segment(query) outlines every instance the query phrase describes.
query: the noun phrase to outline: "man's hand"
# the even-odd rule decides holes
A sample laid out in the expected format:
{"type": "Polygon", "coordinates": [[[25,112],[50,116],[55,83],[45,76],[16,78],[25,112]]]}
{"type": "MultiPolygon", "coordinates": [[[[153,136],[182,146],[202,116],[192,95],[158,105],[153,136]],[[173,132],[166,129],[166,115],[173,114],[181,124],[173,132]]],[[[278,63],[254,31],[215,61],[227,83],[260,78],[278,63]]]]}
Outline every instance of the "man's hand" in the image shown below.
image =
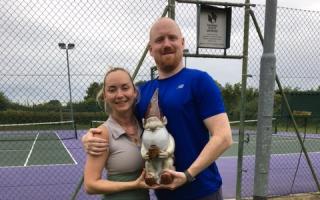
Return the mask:
{"type": "Polygon", "coordinates": [[[82,143],[86,152],[91,155],[100,155],[108,149],[108,143],[106,139],[103,139],[99,137],[96,137],[93,135],[97,134],[101,134],[102,132],[102,130],[98,128],[91,128],[82,138],[82,143]]]}
{"type": "Polygon", "coordinates": [[[141,177],[138,177],[135,181],[135,185],[137,185],[137,188],[151,189],[155,189],[159,188],[159,185],[157,184],[150,186],[146,184],[145,180],[146,172],[144,168],[140,176],[141,177]]]}
{"type": "Polygon", "coordinates": [[[168,189],[173,190],[183,185],[187,182],[187,179],[184,173],[183,172],[179,172],[172,170],[167,169],[163,171],[170,173],[173,177],[173,182],[169,184],[161,184],[159,187],[159,189],[168,189]]]}

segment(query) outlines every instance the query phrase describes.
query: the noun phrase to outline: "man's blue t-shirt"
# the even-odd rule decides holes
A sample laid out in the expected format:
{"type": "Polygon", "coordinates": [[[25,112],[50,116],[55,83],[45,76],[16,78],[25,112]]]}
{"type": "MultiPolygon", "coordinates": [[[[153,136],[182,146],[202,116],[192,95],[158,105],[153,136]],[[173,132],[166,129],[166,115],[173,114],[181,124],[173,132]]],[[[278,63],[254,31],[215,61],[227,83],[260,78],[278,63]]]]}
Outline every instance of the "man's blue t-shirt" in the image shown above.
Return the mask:
{"type": "MultiPolygon", "coordinates": [[[[204,119],[225,112],[223,102],[220,91],[212,78],[205,72],[194,69],[183,68],[180,72],[171,77],[164,79],[150,81],[140,87],[140,99],[136,107],[136,114],[139,120],[144,118],[146,112],[152,96],[157,87],[159,90],[159,105],[162,113],[168,120],[167,128],[170,133],[175,139],[175,158],[174,163],[176,170],[181,172],[187,169],[193,163],[209,140],[209,133],[203,122],[204,119]]],[[[218,190],[221,186],[222,182],[217,166],[214,162],[206,169],[196,176],[196,180],[190,184],[186,184],[172,191],[163,189],[155,190],[159,200],[180,199],[194,199],[206,196],[218,190]]]]}

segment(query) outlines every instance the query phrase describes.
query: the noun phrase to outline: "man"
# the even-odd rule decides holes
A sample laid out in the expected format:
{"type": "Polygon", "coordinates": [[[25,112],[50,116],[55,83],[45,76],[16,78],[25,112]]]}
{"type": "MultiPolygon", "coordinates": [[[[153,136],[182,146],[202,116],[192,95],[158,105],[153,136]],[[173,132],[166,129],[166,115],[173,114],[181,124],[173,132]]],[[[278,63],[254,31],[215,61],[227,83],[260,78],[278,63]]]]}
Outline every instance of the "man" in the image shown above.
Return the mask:
{"type": "MultiPolygon", "coordinates": [[[[150,81],[140,87],[140,94],[141,98],[136,106],[136,117],[141,120],[144,116],[153,93],[158,87],[159,93],[159,103],[161,111],[168,121],[167,128],[174,138],[176,143],[175,156],[175,163],[176,171],[168,171],[173,175],[174,180],[171,184],[165,185],[161,185],[161,189],[157,189],[156,192],[158,199],[193,199],[206,200],[212,199],[217,200],[222,199],[222,194],[221,189],[222,181],[217,167],[214,161],[227,149],[231,146],[232,142],[231,130],[229,124],[228,118],[225,112],[221,94],[213,79],[207,73],[193,69],[188,69],[183,67],[183,59],[184,39],[180,29],[174,20],[167,18],[161,18],[155,22],[151,28],[149,38],[149,53],[154,59],[156,63],[159,76],[158,79],[150,81]]],[[[103,142],[98,145],[93,145],[100,142],[92,136],[92,133],[88,133],[83,139],[84,146],[88,152],[99,154],[99,150],[103,150],[103,142]]]]}

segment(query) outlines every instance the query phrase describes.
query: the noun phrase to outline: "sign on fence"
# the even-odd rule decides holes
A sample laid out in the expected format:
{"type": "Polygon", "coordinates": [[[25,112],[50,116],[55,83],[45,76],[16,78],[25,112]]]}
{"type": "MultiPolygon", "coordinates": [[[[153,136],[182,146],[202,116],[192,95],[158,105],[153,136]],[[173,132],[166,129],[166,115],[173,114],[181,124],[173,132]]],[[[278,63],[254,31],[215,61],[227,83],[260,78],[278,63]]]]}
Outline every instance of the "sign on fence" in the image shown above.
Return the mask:
{"type": "Polygon", "coordinates": [[[207,48],[226,49],[230,47],[230,42],[231,20],[231,14],[232,12],[231,7],[225,8],[221,8],[212,6],[204,5],[200,5],[200,13],[198,13],[198,27],[197,25],[198,33],[198,42],[197,47],[203,48],[207,48]]]}

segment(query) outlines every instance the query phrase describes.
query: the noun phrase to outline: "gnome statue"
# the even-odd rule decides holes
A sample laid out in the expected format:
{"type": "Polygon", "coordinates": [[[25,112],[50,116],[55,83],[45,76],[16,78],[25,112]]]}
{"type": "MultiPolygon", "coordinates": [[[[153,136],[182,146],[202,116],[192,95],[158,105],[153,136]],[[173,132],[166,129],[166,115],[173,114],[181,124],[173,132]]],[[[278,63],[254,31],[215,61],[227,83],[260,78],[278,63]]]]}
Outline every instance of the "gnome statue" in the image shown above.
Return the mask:
{"type": "Polygon", "coordinates": [[[173,162],[175,143],[172,135],[168,132],[166,128],[167,120],[165,116],[162,116],[159,106],[158,101],[158,89],[156,89],[153,95],[149,104],[148,109],[143,120],[142,119],[144,130],[142,137],[142,143],[141,152],[142,156],[145,161],[145,165],[146,173],[145,180],[146,184],[151,186],[157,184],[169,184],[174,180],[170,173],[164,171],[165,169],[169,169],[174,170],[173,162]]]}

